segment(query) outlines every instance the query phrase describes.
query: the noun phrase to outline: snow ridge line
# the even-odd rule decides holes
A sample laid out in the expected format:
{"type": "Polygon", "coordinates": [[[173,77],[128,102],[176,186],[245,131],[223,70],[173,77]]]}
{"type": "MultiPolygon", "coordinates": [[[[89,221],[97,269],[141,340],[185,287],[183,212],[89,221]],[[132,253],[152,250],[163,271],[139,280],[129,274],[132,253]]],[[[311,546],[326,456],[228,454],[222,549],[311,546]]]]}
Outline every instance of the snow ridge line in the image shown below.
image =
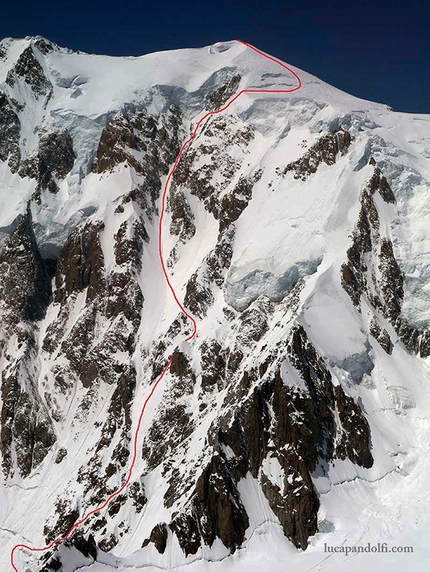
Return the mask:
{"type": "MultiPolygon", "coordinates": [[[[291,93],[299,90],[302,86],[301,80],[297,73],[285,64],[241,39],[235,40],[265,58],[279,65],[293,75],[298,85],[290,89],[243,89],[234,96],[220,109],[208,112],[199,119],[191,135],[183,144],[169,172],[164,185],[161,200],[161,208],[158,229],[158,253],[161,266],[166,282],[177,305],[181,311],[192,324],[192,332],[184,341],[190,341],[197,335],[197,324],[195,319],[184,307],[178,298],[169,276],[163,256],[162,239],[163,223],[166,207],[166,199],[172,177],[186,148],[196,137],[203,122],[210,117],[221,113],[230,107],[243,93],[291,93]]],[[[95,514],[105,509],[111,501],[125,490],[130,482],[137,458],[137,447],[142,420],[148,403],[172,363],[173,355],[170,355],[163,370],[143,403],[133,438],[133,455],[125,481],[119,488],[106,499],[104,503],[85,514],[79,521],[75,522],[68,532],[63,536],[54,540],[46,546],[38,548],[29,546],[21,543],[14,546],[11,551],[10,562],[14,572],[19,572],[15,562],[15,552],[21,549],[33,552],[45,552],[68,539],[75,530],[95,514]]]]}

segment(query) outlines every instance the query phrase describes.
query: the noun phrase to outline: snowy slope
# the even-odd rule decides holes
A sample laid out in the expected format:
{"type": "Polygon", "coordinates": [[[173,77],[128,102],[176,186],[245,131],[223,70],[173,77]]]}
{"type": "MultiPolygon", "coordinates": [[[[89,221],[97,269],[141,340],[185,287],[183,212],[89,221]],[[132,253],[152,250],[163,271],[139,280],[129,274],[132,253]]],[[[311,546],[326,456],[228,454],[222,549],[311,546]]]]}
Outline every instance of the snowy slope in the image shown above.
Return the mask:
{"type": "Polygon", "coordinates": [[[430,264],[428,198],[430,179],[430,117],[396,113],[387,106],[357,99],[296,68],[303,88],[292,94],[244,94],[224,113],[207,121],[182,157],[170,187],[163,229],[163,252],[175,291],[199,324],[196,339],[183,343],[190,329],[168,290],[159,264],[157,244],[161,188],[183,142],[206,110],[219,108],[240,89],[289,89],[296,85],[293,75],[238,42],[222,42],[206,48],[157,53],[135,58],[116,58],[70,52],[39,37],[0,42],[0,234],[2,414],[1,422],[0,563],[7,570],[13,545],[22,542],[39,547],[64,533],[79,518],[121,485],[129,460],[129,445],[143,402],[172,352],[174,362],[147,407],[140,434],[138,460],[129,489],[113,506],[84,525],[81,537],[40,559],[24,550],[15,553],[18,570],[221,570],[340,570],[345,556],[324,553],[324,545],[363,545],[381,542],[414,546],[414,554],[348,556],[350,569],[425,569],[429,523],[428,476],[430,264]]]}

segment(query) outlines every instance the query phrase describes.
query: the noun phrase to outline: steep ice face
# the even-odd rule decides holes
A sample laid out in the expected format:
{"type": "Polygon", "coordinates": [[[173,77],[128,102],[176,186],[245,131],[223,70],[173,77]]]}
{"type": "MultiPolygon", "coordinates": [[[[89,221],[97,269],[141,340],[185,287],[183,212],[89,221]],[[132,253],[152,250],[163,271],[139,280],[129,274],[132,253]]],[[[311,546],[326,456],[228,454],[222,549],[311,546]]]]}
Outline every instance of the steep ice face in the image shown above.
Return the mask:
{"type": "Polygon", "coordinates": [[[116,58],[73,52],[38,37],[0,42],[0,282],[1,415],[0,564],[8,567],[10,547],[22,540],[40,546],[68,530],[75,521],[120,486],[130,459],[130,442],[144,401],[171,355],[172,364],[144,414],[134,478],[126,492],[82,528],[82,532],[40,560],[22,551],[17,556],[20,569],[111,570],[208,567],[223,571],[274,568],[337,570],[342,562],[324,555],[324,543],[400,542],[402,533],[413,528],[420,536],[428,530],[427,482],[429,317],[427,195],[430,178],[429,117],[395,113],[386,106],[354,98],[297,69],[303,88],[292,94],[243,94],[227,111],[206,121],[179,161],[169,189],[163,228],[163,254],[174,289],[199,326],[193,343],[182,342],[191,330],[168,290],[157,258],[161,189],[183,143],[206,111],[219,109],[241,89],[289,89],[295,85],[293,76],[238,42],[221,42],[208,47],[150,54],[137,58],[116,58]]]}

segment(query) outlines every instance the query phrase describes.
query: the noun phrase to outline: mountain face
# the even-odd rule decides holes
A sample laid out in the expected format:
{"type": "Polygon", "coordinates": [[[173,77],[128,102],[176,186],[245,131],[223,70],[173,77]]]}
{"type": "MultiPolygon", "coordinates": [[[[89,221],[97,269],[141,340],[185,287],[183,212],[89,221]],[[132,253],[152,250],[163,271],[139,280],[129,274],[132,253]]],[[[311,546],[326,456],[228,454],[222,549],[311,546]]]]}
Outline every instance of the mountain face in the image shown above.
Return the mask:
{"type": "Polygon", "coordinates": [[[161,190],[182,146],[203,114],[221,108],[242,89],[291,89],[297,84],[291,73],[239,42],[218,43],[210,47],[151,54],[137,58],[116,58],[72,52],[39,37],[0,42],[0,305],[1,413],[0,564],[9,570],[11,548],[19,543],[41,548],[61,537],[92,508],[99,506],[123,484],[132,456],[132,441],[142,406],[171,358],[169,368],[147,404],[137,444],[137,459],[129,486],[61,543],[44,552],[16,551],[17,570],[35,571],[200,569],[235,570],[340,570],[340,557],[326,558],[322,546],[396,541],[428,531],[428,490],[430,311],[430,234],[429,230],[430,116],[415,116],[352,97],[299,70],[302,88],[292,94],[245,93],[223,112],[208,118],[182,154],[170,183],[162,228],[163,258],[177,297],[197,322],[197,335],[187,343],[193,325],[179,309],[167,285],[157,256],[161,190]]]}

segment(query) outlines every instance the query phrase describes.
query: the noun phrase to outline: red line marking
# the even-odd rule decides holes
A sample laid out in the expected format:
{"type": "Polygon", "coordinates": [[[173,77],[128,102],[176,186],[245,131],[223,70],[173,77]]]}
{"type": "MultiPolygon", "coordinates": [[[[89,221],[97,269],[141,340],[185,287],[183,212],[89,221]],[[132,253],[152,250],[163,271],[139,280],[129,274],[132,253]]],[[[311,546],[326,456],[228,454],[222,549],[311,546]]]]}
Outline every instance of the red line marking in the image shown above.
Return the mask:
{"type": "MultiPolygon", "coordinates": [[[[261,51],[245,41],[237,40],[237,41],[265,58],[281,66],[294,76],[297,81],[297,86],[290,89],[243,89],[228,101],[225,106],[217,110],[208,112],[199,119],[190,137],[184,142],[172,167],[169,172],[165,182],[161,199],[161,209],[158,230],[158,253],[164,277],[174,299],[180,310],[191,321],[193,328],[192,332],[184,341],[191,341],[197,334],[197,324],[195,319],[184,307],[178,298],[169,277],[163,256],[162,241],[163,219],[164,221],[166,199],[171,179],[186,148],[196,136],[202,123],[208,118],[221,113],[227,109],[244,93],[293,93],[302,87],[302,81],[295,71],[277,59],[261,51]]],[[[171,355],[162,372],[144,402],[142,407],[133,439],[133,455],[125,482],[99,506],[85,514],[82,519],[76,522],[64,536],[54,540],[45,547],[37,548],[22,544],[15,545],[12,549],[10,558],[11,566],[15,572],[19,572],[14,562],[15,552],[19,549],[24,549],[33,552],[44,552],[63,542],[81,525],[96,513],[105,509],[112,500],[124,491],[131,479],[137,457],[137,445],[143,417],[148,403],[172,362],[173,356],[171,355]]]]}

